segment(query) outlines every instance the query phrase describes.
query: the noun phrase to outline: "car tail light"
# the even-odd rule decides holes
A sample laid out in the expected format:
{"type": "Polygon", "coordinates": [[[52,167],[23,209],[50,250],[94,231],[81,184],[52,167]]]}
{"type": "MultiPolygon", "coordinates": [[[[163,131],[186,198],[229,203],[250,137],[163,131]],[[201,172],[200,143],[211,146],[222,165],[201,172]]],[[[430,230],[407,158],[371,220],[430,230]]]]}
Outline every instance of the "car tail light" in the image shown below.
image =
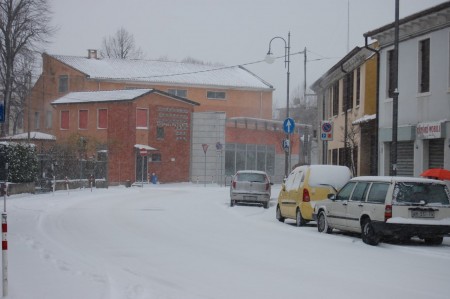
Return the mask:
{"type": "Polygon", "coordinates": [[[385,208],[385,221],[391,218],[392,218],[392,205],[386,205],[385,208]]]}
{"type": "Polygon", "coordinates": [[[310,202],[310,197],[308,189],[305,188],[303,191],[303,202],[310,202]]]}
{"type": "Polygon", "coordinates": [[[268,191],[270,186],[270,183],[268,182],[266,182],[266,186],[265,190],[268,191]]]}
{"type": "Polygon", "coordinates": [[[236,181],[233,181],[232,184],[232,188],[235,189],[236,187],[236,181]]]}

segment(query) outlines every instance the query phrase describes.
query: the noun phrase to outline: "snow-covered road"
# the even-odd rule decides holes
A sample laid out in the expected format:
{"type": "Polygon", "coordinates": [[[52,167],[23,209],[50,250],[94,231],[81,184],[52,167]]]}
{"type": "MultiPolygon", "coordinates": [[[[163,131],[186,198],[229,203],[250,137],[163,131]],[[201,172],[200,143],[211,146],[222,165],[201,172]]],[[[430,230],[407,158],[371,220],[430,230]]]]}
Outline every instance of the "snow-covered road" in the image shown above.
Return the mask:
{"type": "Polygon", "coordinates": [[[183,299],[212,298],[222,299],[235,298],[363,298],[435,298],[450,298],[450,239],[445,237],[443,246],[426,246],[418,241],[400,245],[382,243],[376,247],[365,245],[359,237],[336,233],[332,235],[319,234],[313,224],[298,229],[293,222],[281,223],[275,219],[275,205],[280,186],[273,188],[271,207],[267,209],[257,206],[241,206],[229,207],[229,189],[222,187],[195,185],[185,183],[126,188],[120,187],[105,189],[61,191],[51,194],[13,196],[7,199],[9,239],[9,298],[102,298],[120,299],[163,298],[183,299]]]}

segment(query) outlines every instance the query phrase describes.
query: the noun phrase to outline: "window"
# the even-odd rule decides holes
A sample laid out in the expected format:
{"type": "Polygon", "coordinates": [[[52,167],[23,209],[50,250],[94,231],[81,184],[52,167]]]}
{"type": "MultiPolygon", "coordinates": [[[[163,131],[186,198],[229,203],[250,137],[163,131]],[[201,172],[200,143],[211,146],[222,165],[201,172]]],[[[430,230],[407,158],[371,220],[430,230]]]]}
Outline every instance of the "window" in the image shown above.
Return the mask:
{"type": "Polygon", "coordinates": [[[156,138],[159,139],[164,139],[164,127],[157,127],[156,130],[157,130],[156,133],[156,138]]]}
{"type": "Polygon", "coordinates": [[[88,110],[79,110],[79,119],[78,128],[86,130],[88,127],[88,110]]]}
{"type": "Polygon", "coordinates": [[[368,187],[369,184],[366,182],[358,182],[353,192],[351,200],[354,201],[365,201],[365,199],[368,187]]]}
{"type": "Polygon", "coordinates": [[[337,195],[336,198],[336,200],[347,200],[349,199],[354,187],[357,184],[354,182],[349,182],[343,187],[337,195]]]}
{"type": "Polygon", "coordinates": [[[52,111],[47,111],[46,114],[46,129],[52,128],[52,111]]]}
{"type": "Polygon", "coordinates": [[[361,70],[359,66],[356,71],[356,106],[359,106],[360,104],[360,97],[361,79],[361,70]]]}
{"type": "Polygon", "coordinates": [[[392,98],[393,98],[393,94],[396,88],[394,66],[395,68],[394,62],[395,64],[394,57],[394,50],[389,50],[387,53],[387,97],[392,98]]]}
{"type": "Polygon", "coordinates": [[[39,112],[35,112],[34,115],[34,127],[36,130],[40,129],[40,119],[39,119],[40,117],[39,112]]]}
{"type": "Polygon", "coordinates": [[[353,81],[354,75],[353,77],[353,72],[350,72],[344,77],[343,82],[344,83],[343,90],[343,112],[345,112],[345,111],[353,108],[353,81]]]}
{"type": "Polygon", "coordinates": [[[430,39],[426,39],[419,42],[419,91],[420,93],[429,92],[430,90],[430,39]]]}
{"type": "Polygon", "coordinates": [[[234,175],[238,170],[253,169],[259,169],[265,171],[270,175],[274,175],[275,163],[275,146],[271,145],[240,144],[227,143],[225,147],[225,175],[234,175]]]}
{"type": "Polygon", "coordinates": [[[339,107],[339,81],[338,81],[334,83],[333,88],[333,99],[332,97],[333,105],[333,115],[336,116],[338,115],[339,107]]]}
{"type": "Polygon", "coordinates": [[[168,89],[168,93],[174,95],[185,98],[187,97],[187,90],[179,89],[168,89]]]}
{"type": "Polygon", "coordinates": [[[148,109],[137,108],[136,113],[136,126],[137,128],[146,129],[148,128],[148,109]]]}
{"type": "Polygon", "coordinates": [[[60,75],[59,78],[58,90],[60,93],[64,93],[68,91],[68,75],[60,75]]]}
{"type": "Polygon", "coordinates": [[[332,149],[332,165],[338,165],[338,149],[332,149]]]}
{"type": "Polygon", "coordinates": [[[210,99],[217,99],[224,100],[226,95],[226,93],[225,92],[215,91],[207,91],[207,98],[210,99]]]}
{"type": "Polygon", "coordinates": [[[97,128],[100,129],[107,129],[108,127],[108,110],[106,109],[98,109],[97,112],[98,112],[97,123],[97,128]]]}
{"type": "Polygon", "coordinates": [[[389,184],[383,183],[373,183],[370,189],[367,200],[369,202],[379,203],[383,203],[385,202],[385,198],[389,187],[389,184]]]}
{"type": "Polygon", "coordinates": [[[62,130],[68,130],[69,128],[69,111],[61,111],[61,125],[60,125],[62,130]]]}
{"type": "Polygon", "coordinates": [[[159,153],[153,153],[155,154],[151,154],[151,161],[154,162],[160,162],[161,160],[161,154],[159,153]]]}

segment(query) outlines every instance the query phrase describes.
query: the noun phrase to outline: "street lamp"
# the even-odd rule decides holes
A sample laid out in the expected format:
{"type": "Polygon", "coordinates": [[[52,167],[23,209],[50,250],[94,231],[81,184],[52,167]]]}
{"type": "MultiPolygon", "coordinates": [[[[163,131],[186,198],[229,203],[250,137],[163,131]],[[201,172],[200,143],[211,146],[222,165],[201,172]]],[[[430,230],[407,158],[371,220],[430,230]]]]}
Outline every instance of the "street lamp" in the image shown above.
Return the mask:
{"type": "MultiPolygon", "coordinates": [[[[289,96],[290,74],[290,67],[289,69],[290,63],[290,32],[288,32],[288,40],[286,41],[283,37],[277,36],[272,38],[269,43],[269,49],[267,53],[265,61],[268,63],[273,63],[275,59],[272,55],[271,49],[271,45],[272,41],[276,39],[280,39],[284,41],[285,47],[285,68],[287,68],[287,86],[286,109],[286,118],[289,118],[289,96]]],[[[290,135],[288,132],[286,135],[288,149],[285,153],[285,177],[287,177],[289,173],[289,166],[291,151],[290,135]]]]}

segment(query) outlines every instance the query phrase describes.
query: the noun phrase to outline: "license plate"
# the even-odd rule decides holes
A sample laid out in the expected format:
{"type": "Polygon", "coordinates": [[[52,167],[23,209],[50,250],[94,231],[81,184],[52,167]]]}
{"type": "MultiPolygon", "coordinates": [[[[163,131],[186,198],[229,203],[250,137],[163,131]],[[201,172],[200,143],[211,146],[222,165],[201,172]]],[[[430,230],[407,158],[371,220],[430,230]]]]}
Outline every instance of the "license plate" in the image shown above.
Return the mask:
{"type": "Polygon", "coordinates": [[[255,200],[256,200],[256,197],[254,196],[244,196],[244,198],[243,196],[244,200],[250,200],[248,201],[255,200]]]}
{"type": "Polygon", "coordinates": [[[411,213],[411,217],[414,218],[434,218],[435,216],[435,212],[430,210],[412,210],[411,213]]]}

